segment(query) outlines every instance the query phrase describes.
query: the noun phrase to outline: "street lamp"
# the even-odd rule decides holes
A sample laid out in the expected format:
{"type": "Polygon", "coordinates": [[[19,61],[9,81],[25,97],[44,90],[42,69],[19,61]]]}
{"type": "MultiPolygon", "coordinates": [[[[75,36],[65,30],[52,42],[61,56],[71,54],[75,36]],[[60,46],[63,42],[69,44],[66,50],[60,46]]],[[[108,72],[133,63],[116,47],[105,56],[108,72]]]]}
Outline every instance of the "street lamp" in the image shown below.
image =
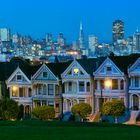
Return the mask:
{"type": "MultiPolygon", "coordinates": [[[[102,112],[103,98],[103,90],[102,92],[103,88],[103,85],[101,83],[101,90],[100,103],[100,117],[102,120],[102,112]]],[[[104,81],[104,87],[109,89],[112,85],[112,81],[108,79],[104,81]]]]}

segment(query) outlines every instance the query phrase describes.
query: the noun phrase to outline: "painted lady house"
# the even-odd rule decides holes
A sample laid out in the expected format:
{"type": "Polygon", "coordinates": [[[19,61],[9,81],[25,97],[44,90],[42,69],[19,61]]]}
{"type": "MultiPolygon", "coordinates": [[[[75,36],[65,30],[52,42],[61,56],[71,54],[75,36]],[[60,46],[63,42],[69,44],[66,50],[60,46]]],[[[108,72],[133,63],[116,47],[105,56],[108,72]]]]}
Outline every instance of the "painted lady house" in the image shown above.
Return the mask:
{"type": "Polygon", "coordinates": [[[90,104],[93,108],[93,83],[92,70],[95,63],[94,62],[92,58],[92,61],[88,60],[74,60],[61,75],[62,79],[63,89],[62,97],[63,95],[63,112],[70,112],[72,107],[73,106],[78,103],[82,103],[82,102],[90,104]]]}

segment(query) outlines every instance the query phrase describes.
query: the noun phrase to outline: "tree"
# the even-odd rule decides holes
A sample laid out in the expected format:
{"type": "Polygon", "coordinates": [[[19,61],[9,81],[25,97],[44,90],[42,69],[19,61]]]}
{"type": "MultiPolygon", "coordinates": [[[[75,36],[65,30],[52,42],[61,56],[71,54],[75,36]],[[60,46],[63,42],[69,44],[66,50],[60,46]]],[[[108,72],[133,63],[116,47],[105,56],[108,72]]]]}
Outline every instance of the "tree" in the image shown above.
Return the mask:
{"type": "Polygon", "coordinates": [[[83,119],[90,114],[91,114],[92,109],[90,105],[86,103],[80,103],[75,105],[74,105],[71,110],[74,115],[78,115],[83,119]]]}
{"type": "Polygon", "coordinates": [[[111,100],[113,101],[108,101],[103,104],[102,110],[102,114],[105,115],[109,116],[110,115],[114,117],[115,118],[115,122],[116,122],[118,117],[124,115],[125,111],[125,106],[123,101],[121,100],[111,100]]]}
{"type": "Polygon", "coordinates": [[[6,120],[17,119],[18,117],[19,110],[18,103],[15,101],[11,99],[5,98],[3,99],[1,99],[0,102],[0,118],[4,120],[6,120]]]}
{"type": "Polygon", "coordinates": [[[33,109],[32,114],[33,118],[35,118],[41,120],[46,120],[53,119],[55,116],[55,111],[53,107],[49,106],[39,106],[41,107],[37,107],[33,109]]]}

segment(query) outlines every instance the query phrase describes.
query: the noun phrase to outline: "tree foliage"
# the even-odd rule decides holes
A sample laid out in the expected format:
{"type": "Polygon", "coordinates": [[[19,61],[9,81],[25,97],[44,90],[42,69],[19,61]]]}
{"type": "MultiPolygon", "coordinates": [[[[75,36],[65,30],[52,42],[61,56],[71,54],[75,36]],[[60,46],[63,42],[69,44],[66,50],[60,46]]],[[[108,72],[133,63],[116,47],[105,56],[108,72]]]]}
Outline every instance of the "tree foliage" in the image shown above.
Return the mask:
{"type": "Polygon", "coordinates": [[[106,116],[110,115],[114,117],[118,117],[124,115],[125,111],[125,106],[123,101],[119,100],[111,100],[113,101],[108,101],[103,104],[102,111],[103,115],[108,115],[106,116]]]}
{"type": "Polygon", "coordinates": [[[41,120],[46,120],[53,119],[55,116],[55,111],[53,107],[49,106],[39,106],[41,107],[37,107],[33,109],[32,114],[33,118],[35,118],[41,120]]]}
{"type": "Polygon", "coordinates": [[[88,115],[91,114],[92,109],[90,105],[86,103],[81,103],[74,105],[71,110],[74,115],[78,115],[82,118],[84,118],[88,115]]]}
{"type": "Polygon", "coordinates": [[[18,117],[19,110],[18,103],[11,99],[5,98],[6,99],[1,99],[0,102],[0,118],[4,120],[6,120],[17,119],[18,117]]]}

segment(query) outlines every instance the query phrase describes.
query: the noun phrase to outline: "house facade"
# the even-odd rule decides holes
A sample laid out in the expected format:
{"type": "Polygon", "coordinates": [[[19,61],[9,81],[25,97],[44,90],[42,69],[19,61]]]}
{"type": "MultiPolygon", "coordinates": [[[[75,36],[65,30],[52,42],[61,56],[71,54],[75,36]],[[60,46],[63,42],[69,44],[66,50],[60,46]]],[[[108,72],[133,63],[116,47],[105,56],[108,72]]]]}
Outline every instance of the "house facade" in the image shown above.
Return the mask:
{"type": "Polygon", "coordinates": [[[32,87],[32,100],[33,108],[38,107],[36,106],[41,106],[45,105],[52,106],[55,108],[56,113],[60,113],[60,105],[61,107],[60,103],[59,90],[58,85],[59,87],[59,80],[53,73],[46,65],[47,64],[43,64],[32,77],[31,79],[32,87]]]}
{"type": "Polygon", "coordinates": [[[123,100],[126,106],[126,82],[124,73],[120,70],[110,58],[106,58],[103,62],[97,69],[95,72],[93,72],[95,84],[95,111],[101,110],[102,103],[110,100],[117,99],[123,100]]]}
{"type": "Polygon", "coordinates": [[[130,81],[129,90],[128,95],[129,93],[129,109],[132,110],[140,110],[140,58],[138,58],[134,64],[128,69],[129,77],[130,81]]]}
{"type": "Polygon", "coordinates": [[[63,112],[70,112],[72,107],[73,106],[78,103],[87,103],[91,105],[91,107],[93,103],[92,100],[93,100],[92,95],[93,94],[91,77],[90,76],[78,62],[79,61],[74,60],[65,71],[61,74],[63,87],[64,89],[62,94],[63,98],[63,112]]]}
{"type": "Polygon", "coordinates": [[[32,108],[32,86],[31,81],[18,66],[17,68],[6,81],[7,87],[9,90],[9,92],[10,98],[18,102],[19,105],[23,105],[24,109],[24,111],[27,115],[28,114],[31,112],[32,108]]]}

